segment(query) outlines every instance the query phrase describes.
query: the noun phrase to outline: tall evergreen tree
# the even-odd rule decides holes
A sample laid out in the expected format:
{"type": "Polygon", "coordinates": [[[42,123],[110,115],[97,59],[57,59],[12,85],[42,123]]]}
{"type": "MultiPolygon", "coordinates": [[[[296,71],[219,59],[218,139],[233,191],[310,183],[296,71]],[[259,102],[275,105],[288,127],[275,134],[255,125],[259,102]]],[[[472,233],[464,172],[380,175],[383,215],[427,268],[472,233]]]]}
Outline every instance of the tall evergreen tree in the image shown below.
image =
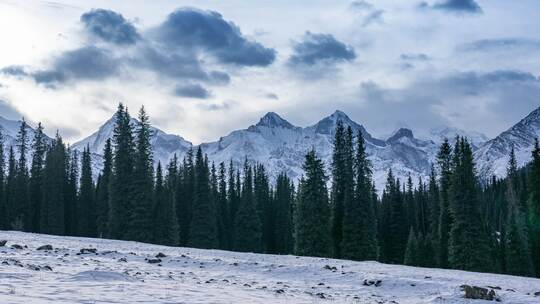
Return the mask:
{"type": "Polygon", "coordinates": [[[5,170],[4,137],[1,129],[0,132],[0,230],[6,230],[9,228],[8,223],[7,209],[6,202],[6,190],[5,185],[6,179],[5,170]]]}
{"type": "Polygon", "coordinates": [[[540,148],[538,139],[536,137],[532,154],[532,159],[529,182],[529,186],[530,192],[528,201],[529,225],[530,229],[532,253],[536,276],[540,277],[540,148]]]}
{"type": "Polygon", "coordinates": [[[15,229],[13,221],[13,213],[15,201],[15,183],[17,171],[16,166],[16,159],[14,150],[12,145],[9,149],[8,160],[8,165],[6,177],[5,201],[6,215],[6,224],[8,229],[15,229]]]}
{"type": "Polygon", "coordinates": [[[450,196],[450,209],[453,219],[449,243],[449,261],[452,268],[474,271],[489,271],[493,268],[489,244],[489,238],[481,219],[480,207],[478,197],[478,186],[476,178],[471,147],[466,139],[460,137],[456,143],[454,151],[453,162],[453,173],[451,177],[450,196]]]}
{"type": "Polygon", "coordinates": [[[253,172],[246,159],[244,166],[243,183],[241,190],[241,196],[239,205],[235,217],[235,236],[234,247],[236,251],[247,252],[261,252],[261,240],[262,236],[260,219],[257,213],[255,202],[253,186],[253,172]]]}
{"type": "Polygon", "coordinates": [[[115,115],[115,124],[113,138],[114,147],[113,170],[111,178],[109,198],[109,237],[116,239],[127,239],[127,234],[129,227],[131,200],[131,195],[133,187],[132,181],[134,169],[134,149],[132,128],[130,115],[123,105],[119,104],[118,109],[115,115]]]}
{"type": "Polygon", "coordinates": [[[96,220],[97,236],[101,238],[107,236],[108,232],[109,210],[110,186],[112,174],[113,156],[111,140],[107,138],[103,154],[103,168],[98,180],[96,188],[96,220]]]}
{"type": "Polygon", "coordinates": [[[331,216],[328,201],[328,197],[326,183],[327,178],[324,172],[323,162],[317,157],[315,151],[311,150],[306,155],[303,167],[305,174],[305,179],[302,180],[299,187],[298,200],[296,208],[295,250],[296,254],[310,256],[329,257],[332,253],[332,245],[330,225],[331,216]]]}
{"type": "Polygon", "coordinates": [[[163,181],[163,176],[161,163],[158,163],[157,169],[154,195],[153,214],[153,242],[164,245],[173,246],[178,245],[178,239],[179,235],[178,230],[178,222],[176,216],[175,206],[173,198],[173,193],[170,188],[170,186],[175,184],[169,180],[174,178],[175,170],[171,170],[167,176],[167,181],[163,181]]]}
{"type": "Polygon", "coordinates": [[[439,183],[440,185],[440,211],[438,233],[438,247],[437,247],[439,266],[442,268],[449,268],[449,256],[448,252],[451,224],[452,226],[452,219],[450,211],[450,189],[452,170],[452,149],[447,139],[446,138],[441,146],[437,155],[437,161],[440,177],[439,183]]]}
{"type": "Polygon", "coordinates": [[[229,209],[229,222],[230,228],[229,226],[230,236],[230,249],[234,249],[235,234],[236,230],[235,227],[236,219],[236,215],[238,208],[240,200],[239,193],[237,186],[239,187],[236,181],[236,175],[237,171],[235,169],[231,160],[229,164],[228,175],[228,180],[227,197],[229,209]]]}
{"type": "Polygon", "coordinates": [[[221,162],[219,165],[218,182],[216,198],[218,231],[219,248],[224,249],[231,249],[231,231],[229,203],[227,197],[227,174],[225,166],[225,163],[221,162]]]}
{"type": "Polygon", "coordinates": [[[254,167],[254,197],[261,225],[262,251],[268,253],[275,253],[274,219],[274,207],[271,198],[270,188],[267,174],[263,165],[259,164],[254,167]]]}
{"type": "Polygon", "coordinates": [[[68,172],[67,176],[68,176],[64,190],[64,217],[65,231],[66,235],[74,236],[78,235],[78,196],[79,170],[79,154],[77,150],[72,150],[68,147],[66,151],[66,160],[67,162],[66,167],[68,172]]]}
{"type": "Polygon", "coordinates": [[[31,231],[31,218],[29,201],[28,183],[29,179],[27,157],[29,141],[28,134],[28,126],[23,117],[17,137],[17,145],[19,156],[16,168],[15,183],[15,187],[13,201],[13,205],[12,227],[18,230],[31,231]]]}
{"type": "Polygon", "coordinates": [[[30,231],[35,232],[39,232],[40,220],[40,215],[42,196],[43,172],[44,161],[47,145],[45,141],[45,137],[41,123],[39,123],[35,131],[32,147],[33,152],[32,157],[32,162],[30,172],[29,184],[30,216],[30,231]]]}
{"type": "Polygon", "coordinates": [[[294,226],[293,220],[294,200],[294,185],[285,173],[282,173],[278,175],[276,182],[276,188],[274,196],[275,212],[275,223],[274,227],[275,241],[275,253],[282,254],[289,254],[293,252],[294,244],[293,234],[294,226]]]}
{"type": "Polygon", "coordinates": [[[190,228],[192,216],[193,199],[195,182],[195,170],[193,160],[193,150],[189,149],[184,159],[181,174],[181,178],[178,179],[178,183],[176,201],[176,210],[179,223],[179,240],[180,246],[187,246],[190,238],[190,228]]]}
{"type": "Polygon", "coordinates": [[[216,248],[218,244],[216,216],[216,211],[211,192],[210,185],[210,180],[208,164],[204,158],[201,148],[199,147],[196,154],[195,165],[195,179],[193,203],[192,216],[190,227],[190,237],[189,242],[190,246],[198,248],[216,248]]]}
{"type": "Polygon", "coordinates": [[[65,216],[65,189],[67,186],[68,175],[67,166],[68,161],[67,157],[66,148],[61,138],[58,134],[52,144],[48,149],[45,160],[43,180],[43,196],[40,215],[40,231],[43,233],[62,235],[66,235],[65,216]]]}
{"type": "Polygon", "coordinates": [[[80,185],[77,208],[77,218],[78,216],[77,225],[78,225],[77,234],[81,236],[90,237],[97,237],[96,214],[95,193],[95,189],[92,177],[91,154],[88,145],[84,150],[82,155],[81,170],[80,185]]]}
{"type": "Polygon", "coordinates": [[[133,175],[131,181],[132,185],[131,192],[127,194],[131,199],[129,207],[129,214],[128,229],[126,234],[128,239],[144,242],[148,242],[153,239],[152,224],[153,186],[153,162],[152,149],[150,141],[152,134],[148,116],[143,106],[141,108],[138,115],[138,120],[135,133],[136,150],[134,154],[134,162],[133,175]]]}
{"type": "MultiPolygon", "coordinates": [[[[355,260],[377,260],[378,248],[376,234],[377,225],[375,212],[373,207],[371,181],[371,169],[369,161],[365,152],[365,143],[361,132],[358,132],[356,154],[354,162],[356,187],[355,187],[352,200],[346,199],[344,208],[343,227],[342,254],[344,258],[355,260]]],[[[348,134],[346,142],[350,139],[348,134]]],[[[348,133],[350,135],[350,128],[348,133]]]]}

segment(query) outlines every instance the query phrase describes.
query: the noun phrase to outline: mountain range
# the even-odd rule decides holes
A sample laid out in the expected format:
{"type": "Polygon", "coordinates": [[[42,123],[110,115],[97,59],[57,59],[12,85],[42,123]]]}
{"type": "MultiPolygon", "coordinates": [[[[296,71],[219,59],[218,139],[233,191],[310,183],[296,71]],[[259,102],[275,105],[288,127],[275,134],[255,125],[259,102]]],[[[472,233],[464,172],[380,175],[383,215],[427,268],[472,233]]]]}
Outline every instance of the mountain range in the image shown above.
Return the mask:
{"type": "MultiPolygon", "coordinates": [[[[490,140],[481,133],[446,127],[431,130],[427,138],[416,137],[411,129],[401,128],[385,139],[376,138],[369,133],[364,126],[354,121],[342,111],[336,111],[312,125],[305,127],[295,126],[274,112],[267,113],[256,123],[244,129],[234,131],[214,142],[202,143],[201,147],[211,161],[216,163],[232,161],[235,166],[240,167],[246,159],[252,163],[261,163],[265,165],[272,179],[284,171],[295,180],[303,174],[302,166],[305,153],[313,147],[329,169],[331,162],[332,144],[337,122],[341,121],[346,127],[350,126],[354,133],[361,132],[365,138],[368,157],[373,165],[373,177],[377,188],[380,192],[384,187],[388,170],[392,169],[395,176],[404,181],[410,173],[415,183],[420,178],[427,180],[431,167],[435,163],[437,151],[444,138],[448,138],[452,141],[456,135],[466,136],[472,144],[478,173],[483,180],[493,176],[504,177],[511,147],[515,148],[518,164],[523,167],[530,159],[535,137],[540,137],[540,109],[539,107],[509,129],[490,140]]],[[[197,148],[192,143],[180,136],[167,133],[153,126],[152,144],[155,162],[167,163],[176,154],[181,160],[191,148],[197,148]]],[[[113,135],[114,117],[105,122],[95,133],[72,145],[73,149],[80,151],[88,145],[94,156],[94,168],[97,173],[101,166],[101,156],[106,140],[113,135]]],[[[0,126],[6,140],[6,147],[14,145],[20,122],[0,118],[0,126]]],[[[33,128],[29,136],[33,136],[33,128]]]]}

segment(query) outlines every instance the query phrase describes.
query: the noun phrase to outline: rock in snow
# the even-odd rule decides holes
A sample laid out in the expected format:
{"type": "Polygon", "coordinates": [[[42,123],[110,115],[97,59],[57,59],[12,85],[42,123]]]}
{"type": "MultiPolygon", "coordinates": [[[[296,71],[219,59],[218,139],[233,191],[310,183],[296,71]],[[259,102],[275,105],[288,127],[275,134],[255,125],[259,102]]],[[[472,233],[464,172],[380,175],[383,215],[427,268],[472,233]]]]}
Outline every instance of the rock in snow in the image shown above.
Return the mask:
{"type": "Polygon", "coordinates": [[[0,235],[10,243],[19,242],[35,248],[42,244],[50,244],[59,252],[3,248],[0,252],[0,303],[48,303],[211,303],[215,304],[236,303],[308,304],[317,303],[389,303],[411,304],[434,303],[484,303],[484,301],[464,298],[481,295],[496,296],[490,292],[497,286],[496,295],[503,303],[538,303],[539,279],[492,274],[391,265],[374,262],[357,262],[319,258],[271,255],[160,246],[135,242],[43,235],[9,231],[0,235]],[[91,255],[76,255],[81,244],[109,254],[91,255]],[[167,256],[159,268],[147,262],[155,256],[158,251],[167,256]],[[462,290],[462,285],[470,285],[471,291],[462,290]],[[340,271],[328,271],[335,268],[340,271]],[[120,259],[127,262],[118,263],[120,259]]]}

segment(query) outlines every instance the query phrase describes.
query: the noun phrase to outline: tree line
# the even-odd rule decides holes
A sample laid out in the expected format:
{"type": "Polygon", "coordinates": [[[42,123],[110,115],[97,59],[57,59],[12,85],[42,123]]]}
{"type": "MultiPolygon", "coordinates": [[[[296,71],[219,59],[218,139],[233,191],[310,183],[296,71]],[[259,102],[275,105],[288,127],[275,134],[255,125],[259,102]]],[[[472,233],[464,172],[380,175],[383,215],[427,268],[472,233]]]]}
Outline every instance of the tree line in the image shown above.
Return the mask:
{"type": "MultiPolygon", "coordinates": [[[[66,146],[59,134],[51,142],[44,134],[41,124],[36,128],[34,138],[29,139],[27,122],[22,121],[16,147],[9,147],[7,155],[0,153],[0,228],[59,235],[94,237],[139,241],[166,245],[278,254],[292,254],[358,260],[376,260],[386,263],[503,273],[527,276],[540,276],[540,149],[536,140],[530,164],[523,168],[517,168],[515,153],[512,148],[506,179],[494,178],[486,184],[481,184],[476,174],[471,145],[466,138],[457,137],[453,145],[446,139],[441,146],[428,181],[419,180],[414,186],[411,176],[402,182],[389,170],[385,188],[379,198],[372,179],[372,166],[366,154],[366,145],[362,133],[354,134],[351,128],[337,122],[331,165],[329,172],[314,148],[305,155],[304,174],[296,184],[283,172],[272,182],[263,165],[245,162],[242,168],[237,168],[231,163],[211,163],[201,149],[189,150],[183,160],[174,156],[168,164],[154,164],[151,144],[152,130],[143,106],[134,125],[126,107],[120,104],[115,115],[114,136],[104,144],[102,171],[93,179],[92,154],[87,146],[80,154],[66,146]]],[[[0,135],[0,151],[4,151],[4,142],[0,135]]]]}

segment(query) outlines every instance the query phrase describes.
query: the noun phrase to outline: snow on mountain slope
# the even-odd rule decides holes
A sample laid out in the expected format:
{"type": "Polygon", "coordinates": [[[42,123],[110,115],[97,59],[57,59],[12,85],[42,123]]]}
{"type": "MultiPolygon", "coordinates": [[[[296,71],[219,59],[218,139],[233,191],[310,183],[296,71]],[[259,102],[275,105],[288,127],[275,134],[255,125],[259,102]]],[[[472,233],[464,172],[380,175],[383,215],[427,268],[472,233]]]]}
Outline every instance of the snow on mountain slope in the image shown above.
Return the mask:
{"type": "Polygon", "coordinates": [[[503,132],[495,138],[487,142],[475,152],[475,159],[478,173],[482,178],[487,179],[494,175],[498,177],[502,177],[506,176],[506,172],[510,151],[514,146],[518,166],[523,166],[532,160],[531,152],[533,148],[535,138],[540,137],[540,107],[539,107],[509,129],[503,132]]]}
{"type": "Polygon", "coordinates": [[[0,240],[7,240],[7,247],[0,247],[0,302],[13,304],[42,303],[211,303],[215,304],[236,303],[310,304],[315,303],[420,304],[425,303],[490,303],[485,301],[464,299],[460,286],[465,284],[494,289],[502,303],[539,303],[540,296],[534,294],[540,291],[540,280],[513,276],[381,264],[376,262],[357,262],[319,258],[270,255],[160,246],[133,242],[98,239],[52,236],[9,231],[1,231],[0,240]],[[43,245],[51,245],[53,250],[36,250],[43,245]],[[96,250],[81,253],[82,248],[96,250]],[[21,245],[22,249],[11,248],[15,244],[21,245]],[[156,260],[158,252],[166,255],[156,260]]]}
{"type": "MultiPolygon", "coordinates": [[[[153,149],[155,163],[160,162],[163,164],[167,164],[174,154],[176,154],[181,157],[189,150],[192,144],[181,137],[177,135],[168,134],[157,128],[151,126],[152,134],[151,142],[153,149]]],[[[90,151],[100,159],[106,144],[106,139],[113,138],[115,119],[116,118],[112,117],[94,133],[88,137],[74,144],[72,148],[81,151],[88,145],[90,149],[90,151]]],[[[137,121],[134,117],[131,120],[132,125],[136,125],[137,121]]],[[[100,167],[100,163],[96,162],[95,166],[98,170],[100,167]]]]}
{"type": "Polygon", "coordinates": [[[429,138],[439,145],[443,142],[446,137],[450,142],[454,142],[457,135],[468,138],[472,145],[474,150],[478,149],[490,139],[487,136],[479,132],[473,131],[467,131],[456,128],[450,127],[436,127],[438,128],[431,129],[429,133],[429,138]]]}

